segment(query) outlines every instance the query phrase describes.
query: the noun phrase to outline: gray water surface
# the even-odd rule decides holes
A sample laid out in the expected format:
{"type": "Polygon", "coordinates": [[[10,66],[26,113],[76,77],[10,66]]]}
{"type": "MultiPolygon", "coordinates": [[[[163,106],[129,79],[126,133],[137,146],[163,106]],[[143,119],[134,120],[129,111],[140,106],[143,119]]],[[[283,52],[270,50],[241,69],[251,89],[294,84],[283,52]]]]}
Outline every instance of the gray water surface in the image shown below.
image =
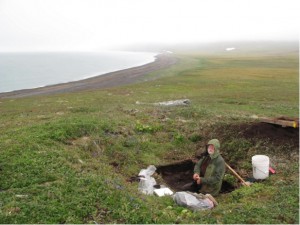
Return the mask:
{"type": "Polygon", "coordinates": [[[0,93],[17,90],[34,88],[73,81],[79,80],[111,72],[138,66],[146,64],[154,61],[156,53],[144,52],[131,52],[105,51],[107,52],[87,53],[70,53],[4,53],[0,53],[0,93]]]}

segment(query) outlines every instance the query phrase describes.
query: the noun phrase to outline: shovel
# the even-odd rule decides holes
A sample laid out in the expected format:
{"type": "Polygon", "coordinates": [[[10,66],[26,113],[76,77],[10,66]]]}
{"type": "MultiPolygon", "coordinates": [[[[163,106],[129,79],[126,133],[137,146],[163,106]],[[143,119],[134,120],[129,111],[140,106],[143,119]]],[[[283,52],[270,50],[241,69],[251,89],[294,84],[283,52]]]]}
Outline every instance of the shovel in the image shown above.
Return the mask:
{"type": "Polygon", "coordinates": [[[243,185],[248,186],[250,186],[250,184],[246,182],[245,181],[242,177],[239,176],[235,170],[230,167],[227,163],[225,163],[226,167],[241,181],[243,185]]]}

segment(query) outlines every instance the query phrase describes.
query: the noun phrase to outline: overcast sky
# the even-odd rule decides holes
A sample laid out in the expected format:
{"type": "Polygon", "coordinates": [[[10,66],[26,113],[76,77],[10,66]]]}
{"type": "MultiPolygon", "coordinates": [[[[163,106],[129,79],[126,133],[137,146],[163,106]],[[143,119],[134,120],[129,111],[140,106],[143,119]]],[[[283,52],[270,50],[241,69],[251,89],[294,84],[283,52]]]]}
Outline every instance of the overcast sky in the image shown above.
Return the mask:
{"type": "Polygon", "coordinates": [[[0,51],[40,51],[75,50],[96,50],[114,48],[125,45],[149,43],[165,43],[172,44],[181,43],[223,41],[248,40],[298,40],[299,22],[300,21],[298,0],[0,0],[0,51]]]}

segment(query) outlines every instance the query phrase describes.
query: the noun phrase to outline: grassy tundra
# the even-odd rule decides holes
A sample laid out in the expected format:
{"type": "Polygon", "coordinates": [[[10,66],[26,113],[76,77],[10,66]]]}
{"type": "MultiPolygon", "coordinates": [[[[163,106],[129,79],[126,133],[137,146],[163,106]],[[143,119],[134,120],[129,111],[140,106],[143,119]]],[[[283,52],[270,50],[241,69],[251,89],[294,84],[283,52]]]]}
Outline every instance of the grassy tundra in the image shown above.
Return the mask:
{"type": "Polygon", "coordinates": [[[299,110],[299,76],[298,53],[271,54],[255,53],[250,54],[226,53],[219,54],[183,53],[173,54],[180,59],[178,63],[170,68],[149,74],[146,82],[104,90],[17,99],[0,99],[0,223],[253,223],[299,223],[299,139],[295,138],[269,135],[243,135],[254,124],[259,124],[256,117],[285,115],[298,118],[299,110]],[[176,205],[170,197],[146,196],[137,192],[138,182],[128,182],[128,178],[137,174],[141,169],[151,165],[159,165],[193,157],[196,151],[201,150],[207,141],[212,138],[218,138],[221,142],[221,150],[226,161],[242,174],[252,174],[251,157],[256,154],[267,154],[276,168],[278,174],[270,176],[265,182],[254,183],[250,188],[237,186],[238,181],[227,171],[225,177],[238,187],[232,192],[217,196],[219,206],[212,210],[197,212],[192,212],[176,205]],[[167,107],[136,103],[150,103],[187,98],[191,100],[190,106],[167,107]]]}

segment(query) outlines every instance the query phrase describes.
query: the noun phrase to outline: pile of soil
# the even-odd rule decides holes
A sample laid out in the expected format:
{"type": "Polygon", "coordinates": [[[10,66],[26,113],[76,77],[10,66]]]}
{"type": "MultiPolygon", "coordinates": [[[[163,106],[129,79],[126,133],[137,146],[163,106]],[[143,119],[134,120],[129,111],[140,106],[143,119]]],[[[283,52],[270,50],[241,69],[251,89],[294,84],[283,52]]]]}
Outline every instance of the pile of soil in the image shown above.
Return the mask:
{"type": "Polygon", "coordinates": [[[279,125],[272,124],[260,122],[256,122],[258,123],[248,124],[244,124],[238,125],[231,128],[239,132],[241,136],[247,139],[268,139],[272,142],[277,145],[279,145],[287,143],[292,143],[297,146],[299,146],[299,128],[287,127],[283,127],[279,125]]]}

